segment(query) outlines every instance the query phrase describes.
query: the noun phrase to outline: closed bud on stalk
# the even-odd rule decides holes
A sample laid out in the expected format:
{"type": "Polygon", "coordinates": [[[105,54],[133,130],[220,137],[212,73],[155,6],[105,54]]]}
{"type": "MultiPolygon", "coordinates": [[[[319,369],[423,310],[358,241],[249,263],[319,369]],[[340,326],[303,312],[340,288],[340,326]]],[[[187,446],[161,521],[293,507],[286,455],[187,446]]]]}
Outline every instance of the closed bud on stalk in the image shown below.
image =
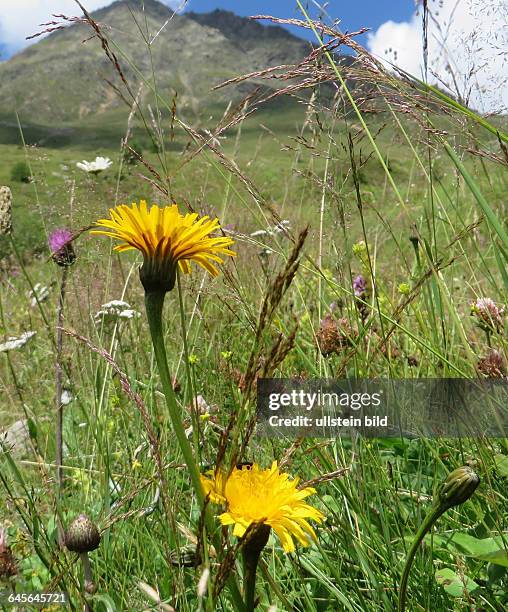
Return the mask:
{"type": "Polygon", "coordinates": [[[73,552],[82,553],[93,551],[100,545],[101,537],[98,528],[90,519],[87,515],[83,514],[75,519],[69,526],[65,535],[65,544],[68,550],[73,552]]]}
{"type": "Polygon", "coordinates": [[[480,479],[477,473],[469,466],[463,466],[452,471],[438,489],[436,499],[443,511],[455,506],[462,504],[472,496],[480,483],[480,479]]]}
{"type": "Polygon", "coordinates": [[[425,536],[432,528],[436,522],[448,509],[466,502],[474,493],[480,482],[478,474],[469,466],[465,465],[451,472],[438,488],[432,505],[420,526],[408,553],[399,587],[398,612],[406,612],[406,597],[409,574],[418,548],[425,536]]]}

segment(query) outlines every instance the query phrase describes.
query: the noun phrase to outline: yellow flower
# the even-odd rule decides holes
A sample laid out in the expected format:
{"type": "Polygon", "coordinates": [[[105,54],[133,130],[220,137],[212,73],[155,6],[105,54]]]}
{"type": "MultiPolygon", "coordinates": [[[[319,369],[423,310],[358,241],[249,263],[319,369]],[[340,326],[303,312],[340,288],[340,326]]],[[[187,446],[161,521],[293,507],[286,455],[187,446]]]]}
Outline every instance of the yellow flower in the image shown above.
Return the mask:
{"type": "Polygon", "coordinates": [[[120,252],[137,248],[143,255],[144,262],[140,272],[141,280],[146,291],[170,291],[175,285],[177,263],[182,273],[189,273],[191,269],[190,262],[194,262],[214,276],[220,274],[214,262],[224,263],[220,256],[236,254],[228,248],[235,241],[226,237],[210,237],[211,233],[220,229],[219,219],[212,220],[207,216],[199,218],[197,213],[180,214],[177,204],[161,208],[155,204],[148,208],[146,201],[141,200],[139,204],[134,203],[130,206],[120,205],[110,211],[110,219],[99,219],[95,225],[103,229],[95,229],[90,233],[104,235],[123,241],[114,248],[120,252]]]}
{"type": "Polygon", "coordinates": [[[236,468],[228,475],[221,471],[216,473],[210,472],[211,478],[200,476],[205,495],[209,495],[211,502],[226,505],[226,512],[220,515],[222,525],[234,525],[233,535],[242,537],[250,525],[263,523],[271,527],[279,538],[285,552],[293,552],[295,548],[293,536],[305,547],[317,538],[314,531],[306,519],[312,519],[320,523],[325,517],[319,510],[302,501],[316,492],[312,487],[298,488],[299,478],[291,480],[288,474],[280,473],[276,462],[273,463],[270,469],[262,469],[256,464],[236,468]]]}

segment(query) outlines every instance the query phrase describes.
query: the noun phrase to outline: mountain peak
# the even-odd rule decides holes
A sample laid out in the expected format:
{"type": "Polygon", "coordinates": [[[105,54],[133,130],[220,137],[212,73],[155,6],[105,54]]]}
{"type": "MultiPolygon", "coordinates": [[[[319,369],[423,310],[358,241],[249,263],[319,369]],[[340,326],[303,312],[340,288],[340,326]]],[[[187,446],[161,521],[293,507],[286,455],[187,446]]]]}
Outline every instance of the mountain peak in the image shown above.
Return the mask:
{"type": "Polygon", "coordinates": [[[286,29],[279,26],[263,25],[259,22],[248,18],[239,16],[230,11],[219,9],[215,9],[214,11],[207,13],[186,12],[183,16],[194,20],[202,25],[214,28],[223,33],[226,37],[239,43],[254,42],[250,39],[262,40],[275,39],[282,41],[285,40],[290,41],[299,40],[302,44],[303,40],[292,34],[286,29]]]}
{"type": "MultiPolygon", "coordinates": [[[[178,91],[179,111],[210,111],[213,106],[222,106],[231,100],[238,101],[256,84],[242,83],[235,87],[212,91],[214,85],[240,75],[262,70],[274,65],[297,63],[309,52],[309,43],[276,26],[268,26],[221,9],[206,13],[182,13],[167,21],[173,11],[157,0],[144,0],[144,16],[141,20],[137,17],[143,5],[137,0],[119,0],[91,14],[103,27],[106,34],[120,50],[124,48],[133,66],[124,59],[120,60],[124,73],[136,90],[140,72],[146,81],[151,81],[155,72],[160,93],[170,98],[178,91]],[[149,33],[147,39],[140,31],[139,27],[149,33]],[[147,41],[158,33],[152,43],[147,41]]],[[[90,38],[83,23],[78,23],[51,34],[0,65],[0,115],[17,110],[24,121],[51,123],[57,121],[72,123],[93,115],[125,110],[121,101],[106,82],[115,82],[122,88],[115,71],[105,56],[98,38],[90,38]]],[[[145,87],[145,96],[151,95],[145,87]]]]}

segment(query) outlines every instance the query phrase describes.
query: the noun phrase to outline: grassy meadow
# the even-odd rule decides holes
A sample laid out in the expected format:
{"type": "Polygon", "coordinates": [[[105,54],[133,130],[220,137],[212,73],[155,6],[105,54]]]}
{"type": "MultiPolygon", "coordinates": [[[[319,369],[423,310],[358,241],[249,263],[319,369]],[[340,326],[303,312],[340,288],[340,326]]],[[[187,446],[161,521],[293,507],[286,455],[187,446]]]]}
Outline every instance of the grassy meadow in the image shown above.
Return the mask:
{"type": "Polygon", "coordinates": [[[68,591],[72,610],[248,610],[241,602],[246,580],[239,539],[215,517],[222,511],[210,502],[211,532],[195,492],[171,422],[149,332],[138,269],[142,259],[138,252],[115,253],[112,241],[83,231],[116,205],[144,200],[218,217],[238,256],[227,260],[215,279],[196,266],[166,298],[163,317],[165,346],[181,419],[200,472],[250,461],[266,469],[276,460],[287,473],[317,490],[307,501],[325,515],[312,545],[287,554],[272,530],[257,569],[257,611],[373,612],[396,610],[404,561],[440,483],[457,467],[468,465],[480,475],[481,484],[469,501],[448,510],[422,540],[408,580],[407,611],[502,611],[508,607],[508,444],[506,439],[345,438],[263,439],[250,430],[256,407],[255,378],[506,378],[508,344],[503,314],[508,292],[507,164],[508,124],[504,118],[480,119],[472,112],[378,71],[377,79],[396,91],[395,97],[379,86],[373,106],[352,106],[343,87],[333,96],[299,92],[274,104],[229,111],[236,118],[231,127],[217,132],[222,110],[182,115],[148,78],[146,85],[152,107],[161,107],[153,125],[145,102],[130,116],[127,110],[63,128],[12,121],[0,125],[0,184],[11,187],[13,200],[12,234],[0,237],[0,341],[36,331],[24,347],[0,353],[0,431],[23,419],[29,431],[26,440],[0,455],[0,523],[16,564],[16,574],[0,576],[0,585],[18,592],[68,591]],[[84,512],[101,530],[101,545],[89,554],[95,587],[86,593],[79,556],[59,546],[59,529],[84,512]],[[73,231],[76,261],[65,270],[52,260],[47,238],[58,227],[73,231]],[[59,367],[63,394],[63,483],[58,484],[55,427],[58,399],[55,383],[59,367]],[[491,298],[500,311],[500,325],[480,325],[470,306],[480,298],[491,298]],[[109,156],[113,166],[97,175],[84,173],[75,163],[109,156]],[[127,302],[131,315],[95,316],[112,299],[127,302]],[[17,162],[28,164],[28,182],[11,179],[17,162]],[[353,281],[359,274],[365,278],[366,292],[355,296],[353,281]],[[122,142],[124,135],[139,155],[132,157],[122,142]]]}

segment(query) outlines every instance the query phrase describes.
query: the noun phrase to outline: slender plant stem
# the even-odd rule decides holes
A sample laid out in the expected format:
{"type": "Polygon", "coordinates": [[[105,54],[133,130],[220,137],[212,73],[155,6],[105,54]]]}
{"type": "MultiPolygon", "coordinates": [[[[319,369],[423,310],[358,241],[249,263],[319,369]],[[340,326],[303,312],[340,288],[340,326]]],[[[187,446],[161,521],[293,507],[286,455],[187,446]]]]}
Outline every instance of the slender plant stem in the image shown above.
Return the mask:
{"type": "Polygon", "coordinates": [[[63,460],[63,426],[62,379],[63,370],[62,364],[63,333],[65,296],[68,273],[68,267],[64,266],[62,272],[57,313],[56,344],[55,377],[55,385],[56,425],[55,429],[56,441],[56,457],[55,455],[57,491],[56,493],[57,511],[57,524],[59,544],[63,548],[65,539],[63,526],[59,509],[64,483],[63,460]]]}
{"type": "MultiPolygon", "coordinates": [[[[194,458],[192,450],[185,434],[179,409],[171,381],[164,342],[162,322],[162,313],[165,294],[161,292],[145,292],[145,305],[155,356],[167,407],[176,437],[190,474],[191,480],[200,507],[203,507],[205,500],[200,478],[200,474],[194,458]]],[[[236,609],[242,612],[245,610],[239,589],[234,576],[230,576],[228,583],[236,609]]],[[[214,523],[209,511],[205,508],[205,523],[209,533],[214,533],[214,523]]],[[[213,541],[216,550],[220,550],[221,543],[219,538],[215,537],[213,541]]]]}
{"type": "Polygon", "coordinates": [[[62,331],[64,320],[64,308],[66,287],[68,272],[67,266],[63,266],[62,272],[59,299],[57,313],[56,359],[55,366],[55,382],[56,404],[56,468],[57,474],[58,496],[61,494],[63,486],[63,472],[62,468],[63,456],[63,423],[62,384],[62,373],[63,375],[62,362],[63,332],[62,331]]]}
{"type": "Polygon", "coordinates": [[[80,553],[80,557],[82,565],[83,571],[83,585],[84,593],[83,591],[84,601],[84,612],[91,612],[92,609],[86,598],[87,594],[93,594],[96,588],[93,580],[93,576],[90,562],[88,552],[83,552],[85,553],[80,553]]]}
{"type": "Polygon", "coordinates": [[[430,530],[434,524],[438,519],[446,510],[442,505],[435,503],[431,508],[420,526],[409,551],[407,555],[399,589],[398,608],[398,612],[404,612],[407,589],[408,577],[417,551],[421,543],[425,536],[430,530]]]}
{"type": "Polygon", "coordinates": [[[200,505],[204,504],[204,496],[198,468],[195,462],[192,450],[185,433],[179,408],[177,403],[170,376],[164,342],[162,323],[162,312],[165,294],[161,292],[145,292],[145,306],[156,360],[167,407],[175,435],[188,469],[196,496],[200,505]]]}
{"type": "Polygon", "coordinates": [[[255,593],[257,570],[260,557],[262,551],[266,545],[270,534],[270,527],[264,524],[258,524],[255,528],[254,532],[246,536],[248,538],[243,547],[242,552],[244,567],[244,595],[246,612],[253,612],[256,606],[256,597],[255,593]]]}
{"type": "Polygon", "coordinates": [[[191,370],[189,349],[188,345],[187,332],[183,299],[183,294],[181,284],[180,272],[177,267],[177,284],[179,303],[179,307],[184,355],[185,367],[187,379],[187,383],[191,397],[191,415],[193,427],[193,438],[195,451],[199,457],[199,423],[197,407],[197,398],[191,370]]]}
{"type": "Polygon", "coordinates": [[[246,612],[253,612],[255,608],[255,592],[257,568],[260,555],[260,552],[254,557],[244,555],[244,578],[245,602],[246,612]]]}
{"type": "Polygon", "coordinates": [[[90,561],[89,559],[88,552],[80,553],[81,562],[82,562],[84,580],[84,584],[91,583],[93,582],[93,578],[90,561]]]}

